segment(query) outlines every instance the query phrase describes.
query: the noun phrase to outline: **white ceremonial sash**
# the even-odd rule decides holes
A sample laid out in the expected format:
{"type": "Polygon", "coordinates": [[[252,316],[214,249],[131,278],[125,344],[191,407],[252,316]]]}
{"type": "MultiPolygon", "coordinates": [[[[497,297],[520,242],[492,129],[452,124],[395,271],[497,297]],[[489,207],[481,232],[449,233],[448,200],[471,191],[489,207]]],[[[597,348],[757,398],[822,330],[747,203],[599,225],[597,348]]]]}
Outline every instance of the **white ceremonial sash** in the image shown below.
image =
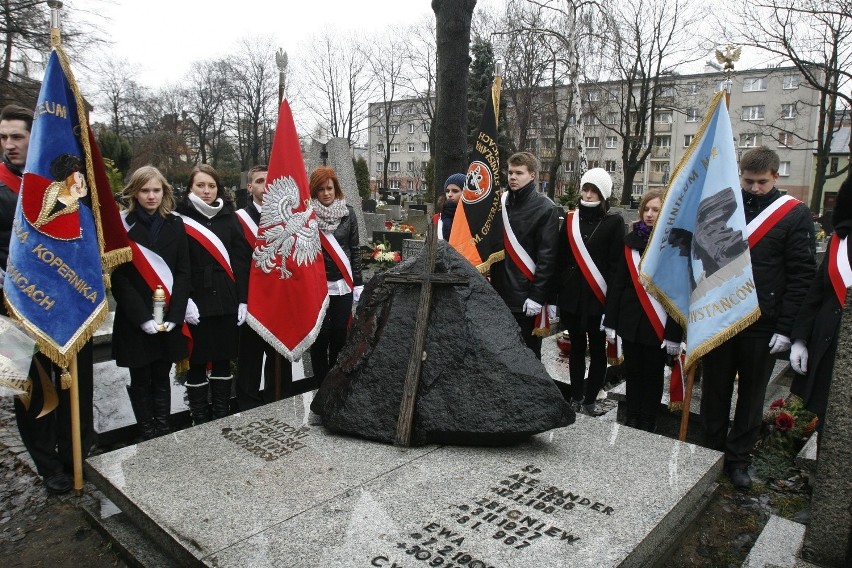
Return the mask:
{"type": "Polygon", "coordinates": [[[846,288],[852,287],[852,265],[850,265],[848,250],[848,238],[844,238],[840,240],[837,257],[837,267],[846,288]]]}
{"type": "Polygon", "coordinates": [[[788,211],[800,203],[800,201],[788,195],[783,195],[771,204],[751,221],[746,225],[746,234],[749,242],[749,246],[752,247],[779,221],[785,216],[788,211]]]}
{"type": "Polygon", "coordinates": [[[651,322],[661,341],[664,339],[664,331],[667,321],[668,316],[660,302],[648,293],[639,279],[639,267],[641,256],[637,250],[633,249],[629,249],[631,254],[631,260],[634,268],[630,272],[634,286],[644,311],[651,322]]]}
{"type": "Polygon", "coordinates": [[[444,240],[443,233],[443,221],[440,215],[438,215],[437,222],[437,239],[440,240],[444,240]]]}
{"type": "Polygon", "coordinates": [[[193,219],[185,215],[178,214],[183,220],[186,228],[187,234],[201,244],[217,261],[228,274],[233,281],[235,279],[228,252],[224,245],[217,235],[193,219]]]}
{"type": "MultiPolygon", "coordinates": [[[[246,236],[248,240],[248,234],[252,234],[256,240],[258,232],[258,227],[247,211],[244,209],[239,209],[236,214],[243,225],[245,230],[247,231],[246,236]]],[[[254,245],[254,241],[249,241],[253,248],[254,245]]]]}
{"type": "MultiPolygon", "coordinates": [[[[153,251],[130,238],[129,243],[134,253],[138,252],[140,255],[133,254],[132,262],[142,276],[153,292],[158,284],[162,286],[166,294],[167,300],[170,300],[173,287],[173,275],[170,268],[162,257],[153,251]]],[[[121,217],[124,228],[129,233],[132,226],[128,224],[126,219],[128,212],[122,212],[121,217]]]]}
{"type": "Polygon", "coordinates": [[[508,196],[508,192],[504,192],[501,198],[501,212],[503,220],[505,241],[504,242],[510,257],[522,273],[532,282],[535,274],[536,268],[535,264],[530,256],[520,244],[512,228],[508,218],[506,203],[508,196]]]}
{"type": "Polygon", "coordinates": [[[607,284],[604,279],[602,274],[597,267],[590,255],[581,235],[579,225],[579,213],[575,211],[568,214],[569,219],[565,221],[569,226],[568,235],[569,243],[575,255],[575,258],[586,280],[596,297],[602,305],[605,304],[605,300],[607,289],[607,284]]]}
{"type": "Polygon", "coordinates": [[[354,289],[354,279],[350,263],[348,258],[337,240],[334,236],[332,232],[322,230],[320,233],[322,245],[330,255],[340,271],[350,290],[354,289]]]}

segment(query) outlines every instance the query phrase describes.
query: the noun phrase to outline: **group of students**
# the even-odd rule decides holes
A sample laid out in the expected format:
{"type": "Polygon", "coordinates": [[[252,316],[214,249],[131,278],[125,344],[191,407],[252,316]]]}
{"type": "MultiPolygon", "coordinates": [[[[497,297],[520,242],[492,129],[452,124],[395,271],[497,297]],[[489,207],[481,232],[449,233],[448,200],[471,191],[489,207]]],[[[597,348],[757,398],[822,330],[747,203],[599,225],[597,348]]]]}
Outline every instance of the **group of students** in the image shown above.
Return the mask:
{"type": "MultiPolygon", "coordinates": [[[[267,166],[256,166],[249,171],[248,187],[252,200],[237,212],[214,167],[202,164],[191,170],[186,197],[177,203],[170,185],[157,169],[148,165],[137,170],[131,175],[122,195],[124,225],[136,247],[133,262],[117,267],[111,279],[116,305],[112,345],[116,364],[130,369],[131,383],[128,391],[143,440],[169,433],[170,397],[169,374],[173,363],[189,358],[185,384],[190,412],[195,425],[230,414],[232,382],[231,360],[238,360],[238,403],[243,411],[272,400],[275,352],[246,324],[248,283],[254,245],[266,191],[267,166]],[[161,325],[153,319],[153,283],[145,277],[153,267],[170,275],[158,281],[170,282],[167,310],[161,325]],[[264,390],[259,391],[263,356],[267,358],[264,390]],[[146,254],[136,254],[141,246],[146,254]]],[[[320,384],[342,348],[353,303],[362,289],[358,229],[352,208],[346,204],[336,173],[329,167],[319,167],[310,176],[311,205],[317,215],[319,229],[334,237],[348,258],[355,286],[351,289],[330,257],[325,262],[330,304],[318,336],[310,351],[316,381],[320,384]]],[[[285,383],[292,376],[289,364],[282,365],[285,383]]]]}
{"type": "MultiPolygon", "coordinates": [[[[554,203],[536,190],[539,162],[531,153],[519,152],[508,158],[509,190],[502,195],[506,258],[490,267],[491,282],[517,320],[524,341],[540,358],[541,336],[533,332],[547,315],[553,320],[558,306],[560,320],[571,340],[569,371],[574,410],[597,415],[595,400],[605,380],[608,344],[622,343],[627,400],[627,425],[654,432],[661,400],[665,364],[676,361],[682,350],[683,329],[670,317],[655,309],[638,276],[638,265],[662,207],[663,191],[649,188],[639,204],[638,218],[626,233],[623,217],[608,210],[613,180],[601,167],[589,170],[581,177],[577,207],[566,214],[562,223],[554,203]]],[[[836,231],[828,254],[816,278],[814,225],[807,206],[775,188],[781,162],[776,152],[764,146],[743,153],[739,166],[748,241],[761,318],[704,356],[700,421],[705,445],[725,453],[725,470],[736,488],[751,487],[748,469],[760,431],[765,393],[776,358],[790,356],[795,371],[800,373],[791,390],[805,399],[806,405],[824,419],[837,342],[837,332],[846,289],[852,285],[852,270],[845,238],[852,223],[852,183],[847,179],[840,191],[834,213],[836,231]],[[734,386],[739,394],[732,425],[729,420],[734,386]]],[[[458,173],[446,180],[446,203],[457,202],[465,179],[458,173]]],[[[441,213],[444,239],[448,237],[455,207],[441,213]]]]}

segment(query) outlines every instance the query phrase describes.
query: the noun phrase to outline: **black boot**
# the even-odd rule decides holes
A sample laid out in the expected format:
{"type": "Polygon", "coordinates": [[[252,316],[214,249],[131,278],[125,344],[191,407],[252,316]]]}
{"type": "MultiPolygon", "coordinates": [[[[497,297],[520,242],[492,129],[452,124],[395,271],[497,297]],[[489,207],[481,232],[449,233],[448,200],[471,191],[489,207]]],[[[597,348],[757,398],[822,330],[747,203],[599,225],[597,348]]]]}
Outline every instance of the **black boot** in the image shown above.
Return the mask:
{"type": "Polygon", "coordinates": [[[188,403],[194,426],[211,421],[210,410],[208,402],[209,394],[209,383],[205,382],[200,384],[194,384],[186,383],[186,388],[188,403]]]}
{"type": "Polygon", "coordinates": [[[168,377],[165,381],[159,380],[152,385],[153,403],[152,407],[155,436],[159,437],[170,433],[170,425],[171,401],[170,380],[168,377]]]}
{"type": "Polygon", "coordinates": [[[214,419],[222,418],[230,414],[230,406],[232,382],[232,376],[222,377],[218,377],[210,376],[210,384],[212,403],[212,411],[214,419]]]}
{"type": "Polygon", "coordinates": [[[128,386],[127,389],[130,399],[132,408],[136,421],[139,434],[143,440],[149,440],[155,437],[154,423],[152,409],[152,402],[146,392],[139,389],[128,386]]]}

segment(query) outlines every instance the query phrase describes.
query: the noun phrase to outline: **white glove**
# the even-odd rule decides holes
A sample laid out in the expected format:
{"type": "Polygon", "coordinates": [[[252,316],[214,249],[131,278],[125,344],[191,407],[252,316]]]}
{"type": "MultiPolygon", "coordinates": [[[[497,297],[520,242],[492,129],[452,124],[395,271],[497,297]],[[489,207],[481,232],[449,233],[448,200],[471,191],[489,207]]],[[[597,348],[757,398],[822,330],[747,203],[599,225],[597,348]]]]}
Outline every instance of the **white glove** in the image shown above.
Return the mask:
{"type": "Polygon", "coordinates": [[[530,299],[526,299],[523,305],[522,309],[527,317],[532,317],[536,316],[540,314],[542,309],[542,305],[530,299]]]}
{"type": "Polygon", "coordinates": [[[158,333],[159,329],[155,321],[153,319],[145,322],[140,326],[145,333],[153,335],[158,333]]]}
{"type": "Polygon", "coordinates": [[[547,313],[548,317],[551,322],[555,322],[558,321],[557,311],[557,307],[554,305],[548,305],[547,308],[547,313]]]}
{"type": "Polygon", "coordinates": [[[247,304],[243,303],[238,304],[237,323],[239,327],[245,322],[247,314],[247,304]]]}
{"type": "Polygon", "coordinates": [[[165,331],[168,332],[172,331],[176,326],[173,322],[164,322],[163,326],[165,331]]]}
{"type": "Polygon", "coordinates": [[[791,367],[795,372],[803,375],[807,374],[808,353],[806,343],[800,339],[794,342],[791,348],[790,359],[791,367]]]}
{"type": "Polygon", "coordinates": [[[198,325],[200,320],[200,314],[197,306],[191,298],[188,300],[185,315],[185,321],[192,325],[198,325]]]}
{"type": "Polygon", "coordinates": [[[663,340],[661,347],[663,349],[670,355],[674,357],[680,356],[681,352],[681,343],[668,340],[663,340]]]}
{"type": "Polygon", "coordinates": [[[783,352],[789,349],[791,345],[791,342],[789,337],[775,333],[771,338],[768,345],[770,349],[770,354],[775,354],[783,352]]]}
{"type": "Polygon", "coordinates": [[[359,285],[354,287],[353,292],[353,299],[354,303],[359,301],[364,288],[364,286],[363,285],[359,285]]]}
{"type": "Polygon", "coordinates": [[[604,327],[603,330],[605,333],[607,342],[611,344],[615,344],[617,340],[616,337],[616,330],[612,328],[604,327]]]}
{"type": "Polygon", "coordinates": [[[1,267],[0,270],[0,287],[2,287],[5,279],[5,269],[4,271],[1,267]]]}

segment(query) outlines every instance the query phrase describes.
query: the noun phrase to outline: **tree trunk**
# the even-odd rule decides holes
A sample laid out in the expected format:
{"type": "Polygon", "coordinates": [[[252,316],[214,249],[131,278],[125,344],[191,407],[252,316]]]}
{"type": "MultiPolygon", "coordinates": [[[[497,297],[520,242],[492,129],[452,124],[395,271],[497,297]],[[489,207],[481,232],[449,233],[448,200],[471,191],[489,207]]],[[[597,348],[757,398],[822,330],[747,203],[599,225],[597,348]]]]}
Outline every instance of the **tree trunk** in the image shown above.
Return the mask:
{"type": "Polygon", "coordinates": [[[430,137],[434,137],[435,177],[435,197],[442,193],[444,180],[453,173],[465,172],[468,166],[466,148],[467,105],[462,103],[468,91],[468,77],[470,61],[469,51],[471,19],[476,0],[431,0],[436,19],[437,68],[435,119],[430,137]]]}

